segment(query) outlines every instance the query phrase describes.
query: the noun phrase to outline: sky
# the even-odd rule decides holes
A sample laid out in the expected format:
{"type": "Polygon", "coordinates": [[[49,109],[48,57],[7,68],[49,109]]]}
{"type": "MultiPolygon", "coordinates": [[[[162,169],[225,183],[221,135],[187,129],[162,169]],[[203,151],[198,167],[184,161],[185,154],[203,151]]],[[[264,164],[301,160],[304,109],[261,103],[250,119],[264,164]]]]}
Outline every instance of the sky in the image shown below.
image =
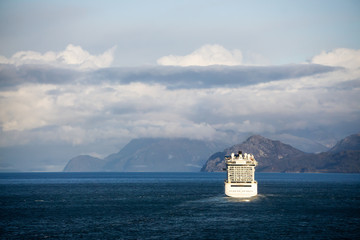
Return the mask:
{"type": "Polygon", "coordinates": [[[300,148],[314,143],[330,147],[343,137],[360,131],[360,1],[129,1],[38,1],[2,0],[0,4],[0,171],[61,171],[69,159],[80,154],[104,157],[119,150],[132,139],[143,137],[179,137],[235,143],[252,134],[258,134],[290,142],[300,148]]]}

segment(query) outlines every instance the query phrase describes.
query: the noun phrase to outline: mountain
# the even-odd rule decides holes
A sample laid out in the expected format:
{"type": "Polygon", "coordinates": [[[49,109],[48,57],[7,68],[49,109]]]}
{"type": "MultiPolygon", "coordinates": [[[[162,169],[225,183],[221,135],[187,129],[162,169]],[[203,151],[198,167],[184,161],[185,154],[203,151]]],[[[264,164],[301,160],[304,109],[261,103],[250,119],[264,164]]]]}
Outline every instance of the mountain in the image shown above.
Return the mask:
{"type": "Polygon", "coordinates": [[[170,138],[142,138],[132,140],[117,153],[112,154],[102,160],[88,156],[79,156],[70,160],[64,170],[65,171],[100,171],[131,172],[180,172],[199,171],[210,155],[215,152],[224,147],[225,145],[208,141],[194,140],[182,138],[168,139],[170,138]]]}
{"type": "Polygon", "coordinates": [[[270,139],[277,140],[290,145],[304,152],[309,153],[317,153],[324,152],[329,150],[329,148],[323,145],[318,142],[317,141],[302,137],[296,136],[289,134],[269,134],[271,135],[263,136],[270,139]]]}
{"type": "Polygon", "coordinates": [[[347,137],[338,142],[333,148],[331,148],[329,152],[333,153],[337,153],[345,151],[354,151],[360,150],[360,133],[356,134],[354,134],[347,137]]]}
{"type": "Polygon", "coordinates": [[[244,142],[242,144],[238,144],[224,150],[224,151],[216,153],[210,157],[205,165],[203,166],[202,171],[212,172],[217,171],[222,171],[226,167],[224,159],[225,155],[229,155],[233,152],[236,153],[239,151],[241,151],[253,154],[258,163],[257,171],[274,172],[280,172],[284,171],[284,167],[288,166],[287,159],[291,156],[298,156],[307,154],[303,152],[279,141],[274,141],[258,135],[255,135],[250,137],[244,142]]]}
{"type": "Polygon", "coordinates": [[[255,156],[259,164],[257,168],[257,172],[342,172],[346,173],[351,172],[360,172],[360,134],[354,134],[342,140],[327,152],[316,154],[303,152],[289,145],[276,141],[268,139],[258,135],[252,136],[242,143],[233,146],[224,150],[224,151],[213,154],[208,160],[201,170],[209,172],[222,171],[225,167],[224,156],[236,152],[241,151],[251,153],[255,156]]]}
{"type": "Polygon", "coordinates": [[[252,153],[259,163],[257,170],[259,172],[340,172],[347,173],[351,172],[360,173],[360,134],[354,134],[343,139],[328,151],[317,154],[303,152],[287,144],[269,139],[258,135],[252,136],[242,143],[235,145],[220,152],[216,152],[225,146],[221,144],[207,141],[193,140],[182,138],[173,139],[163,138],[142,138],[132,140],[117,153],[112,154],[105,158],[101,159],[85,155],[78,156],[70,160],[63,170],[67,172],[121,171],[132,171],[137,172],[144,171],[160,172],[199,171],[199,170],[208,172],[221,171],[225,168],[224,156],[232,153],[240,151],[252,153]]]}
{"type": "Polygon", "coordinates": [[[96,172],[101,171],[105,163],[105,161],[98,158],[92,157],[88,155],[80,155],[69,160],[63,171],[66,172],[96,172]]]}
{"type": "Polygon", "coordinates": [[[158,172],[199,171],[209,156],[219,148],[215,143],[198,140],[193,140],[182,138],[174,139],[160,138],[154,139],[152,138],[134,139],[120,151],[105,158],[106,164],[103,170],[110,171],[130,171],[139,172],[137,171],[158,172]]]}
{"type": "Polygon", "coordinates": [[[326,153],[322,153],[317,155],[318,158],[317,161],[322,164],[320,171],[324,172],[347,172],[360,173],[360,134],[355,134],[347,137],[338,142],[335,146],[326,153]]]}

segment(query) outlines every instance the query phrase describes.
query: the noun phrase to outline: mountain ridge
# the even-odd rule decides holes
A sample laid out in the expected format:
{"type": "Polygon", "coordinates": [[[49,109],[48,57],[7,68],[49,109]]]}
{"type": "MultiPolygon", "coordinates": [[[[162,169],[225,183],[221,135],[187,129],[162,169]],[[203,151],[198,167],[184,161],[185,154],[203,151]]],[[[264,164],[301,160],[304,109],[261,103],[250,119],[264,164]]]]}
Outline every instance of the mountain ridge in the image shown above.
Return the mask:
{"type": "Polygon", "coordinates": [[[79,155],[69,160],[63,171],[66,172],[85,172],[83,171],[92,172],[98,172],[103,167],[105,163],[102,159],[94,157],[87,155],[79,155]]]}
{"type": "Polygon", "coordinates": [[[261,172],[360,172],[360,134],[353,134],[341,140],[328,151],[320,153],[307,153],[282,142],[277,140],[272,140],[259,135],[253,135],[243,142],[224,149],[225,145],[209,141],[193,140],[185,138],[177,138],[173,139],[165,138],[145,138],[133,139],[118,152],[111,154],[103,159],[97,158],[87,155],[80,155],[69,160],[63,171],[68,172],[99,172],[104,171],[127,172],[131,171],[135,172],[150,171],[156,172],[203,171],[207,172],[222,171],[225,167],[224,157],[232,152],[236,152],[240,151],[252,153],[259,163],[256,171],[261,172]]]}
{"type": "Polygon", "coordinates": [[[244,152],[252,153],[259,163],[257,170],[259,172],[340,172],[347,173],[351,172],[358,173],[360,172],[360,134],[353,134],[339,141],[333,148],[326,152],[318,153],[306,153],[286,144],[257,135],[252,136],[242,143],[234,145],[210,156],[200,171],[211,172],[222,171],[225,167],[224,156],[240,150],[244,152]]]}
{"type": "MultiPolygon", "coordinates": [[[[172,139],[168,138],[140,138],[138,139],[133,139],[118,152],[111,154],[103,159],[102,160],[103,165],[98,165],[99,167],[98,171],[135,172],[161,172],[177,172],[182,171],[186,172],[191,171],[199,171],[209,156],[214,152],[220,150],[225,145],[215,142],[189,139],[185,138],[176,138],[172,139]]],[[[82,168],[76,165],[82,164],[83,158],[75,157],[68,162],[63,171],[73,171],[82,168]]],[[[92,158],[87,158],[94,162],[96,161],[92,158]]]]}

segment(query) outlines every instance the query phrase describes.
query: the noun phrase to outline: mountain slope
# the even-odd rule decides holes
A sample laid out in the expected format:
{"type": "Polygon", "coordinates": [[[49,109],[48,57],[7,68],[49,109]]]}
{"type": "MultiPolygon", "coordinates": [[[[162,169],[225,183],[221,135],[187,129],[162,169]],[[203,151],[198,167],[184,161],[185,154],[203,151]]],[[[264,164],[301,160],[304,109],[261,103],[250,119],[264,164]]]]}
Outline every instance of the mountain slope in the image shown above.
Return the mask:
{"type": "Polygon", "coordinates": [[[197,140],[193,140],[181,138],[175,139],[158,138],[156,139],[144,138],[133,140],[120,151],[105,158],[107,163],[103,169],[107,171],[150,171],[154,172],[165,171],[169,172],[184,171],[199,171],[206,160],[213,152],[219,149],[216,144],[209,142],[197,140]]]}
{"type": "Polygon", "coordinates": [[[306,153],[281,142],[268,139],[258,135],[252,136],[242,143],[235,145],[220,152],[215,152],[225,146],[218,143],[196,140],[185,139],[147,138],[137,139],[133,140],[117,153],[110,155],[104,159],[95,158],[87,155],[82,155],[71,159],[65,167],[63,171],[70,172],[118,171],[132,171],[136,172],[147,171],[159,172],[200,171],[198,170],[211,172],[216,171],[222,171],[225,167],[224,156],[232,153],[240,151],[252,153],[259,163],[257,170],[259,172],[327,172],[360,173],[360,134],[355,134],[341,140],[329,151],[317,154],[306,153]]]}
{"type": "Polygon", "coordinates": [[[261,136],[253,136],[249,138],[244,142],[226,149],[222,152],[215,153],[211,156],[201,170],[210,172],[217,171],[222,171],[225,167],[224,156],[236,152],[241,151],[251,153],[253,154],[259,163],[257,170],[259,172],[341,172],[345,173],[356,172],[360,172],[360,134],[354,134],[342,140],[330,150],[326,152],[318,154],[305,153],[286,144],[268,139],[261,136]]]}
{"type": "Polygon", "coordinates": [[[288,134],[273,134],[264,137],[270,138],[268,139],[278,140],[304,152],[309,153],[316,153],[325,152],[329,150],[329,148],[323,145],[316,141],[305,138],[292,135],[288,134]]]}
{"type": "Polygon", "coordinates": [[[222,152],[218,152],[210,157],[207,162],[202,169],[202,171],[222,171],[225,167],[224,156],[229,155],[233,152],[244,151],[242,152],[252,153],[255,157],[259,164],[256,171],[261,171],[280,172],[285,171],[285,168],[289,165],[286,159],[291,156],[295,156],[304,155],[305,153],[286,144],[284,144],[279,141],[274,141],[263,137],[258,135],[256,135],[248,138],[244,143],[238,144],[226,149],[222,152]]]}
{"type": "Polygon", "coordinates": [[[199,171],[210,155],[225,146],[221,144],[207,141],[193,140],[182,138],[171,139],[165,138],[141,138],[132,140],[117,153],[112,154],[104,159],[100,159],[85,155],[78,156],[70,160],[63,171],[89,172],[93,171],[136,172],[178,172],[199,171]]]}
{"type": "Polygon", "coordinates": [[[98,158],[92,157],[88,155],[80,155],[69,160],[63,171],[66,172],[96,172],[101,171],[104,165],[105,161],[98,158]]]}
{"type": "Polygon", "coordinates": [[[329,150],[329,152],[334,153],[336,153],[349,150],[356,151],[356,150],[360,150],[360,133],[356,134],[354,134],[347,137],[339,141],[334,147],[329,150]]]}
{"type": "Polygon", "coordinates": [[[321,168],[322,172],[343,172],[360,173],[360,134],[354,134],[345,138],[340,141],[331,149],[328,152],[317,155],[318,159],[318,162],[322,164],[321,168]]]}

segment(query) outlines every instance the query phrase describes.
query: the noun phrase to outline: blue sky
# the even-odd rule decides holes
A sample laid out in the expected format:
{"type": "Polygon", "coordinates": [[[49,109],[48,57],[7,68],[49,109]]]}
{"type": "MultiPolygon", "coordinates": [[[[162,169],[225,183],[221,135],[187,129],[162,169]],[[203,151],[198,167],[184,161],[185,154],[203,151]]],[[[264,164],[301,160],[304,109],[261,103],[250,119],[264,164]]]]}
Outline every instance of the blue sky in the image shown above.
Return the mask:
{"type": "Polygon", "coordinates": [[[360,132],[360,1],[130,1],[37,1],[1,0],[0,5],[0,171],[61,171],[69,159],[80,154],[102,157],[118,151],[132,139],[146,137],[180,137],[223,142],[230,145],[238,143],[253,134],[258,134],[290,144],[304,151],[322,151],[348,135],[360,132]]]}
{"type": "Polygon", "coordinates": [[[97,54],[117,45],[114,61],[114,66],[138,66],[155,64],[158,58],[170,54],[185,55],[206,44],[219,44],[228,49],[239,49],[246,56],[255,54],[260,55],[271,64],[303,63],[322,51],[328,51],[338,48],[347,48],[358,49],[360,44],[360,3],[356,1],[18,1],[1,1],[0,6],[0,54],[9,57],[16,52],[27,50],[42,52],[63,50],[68,44],[78,45],[90,52],[97,54]]]}

